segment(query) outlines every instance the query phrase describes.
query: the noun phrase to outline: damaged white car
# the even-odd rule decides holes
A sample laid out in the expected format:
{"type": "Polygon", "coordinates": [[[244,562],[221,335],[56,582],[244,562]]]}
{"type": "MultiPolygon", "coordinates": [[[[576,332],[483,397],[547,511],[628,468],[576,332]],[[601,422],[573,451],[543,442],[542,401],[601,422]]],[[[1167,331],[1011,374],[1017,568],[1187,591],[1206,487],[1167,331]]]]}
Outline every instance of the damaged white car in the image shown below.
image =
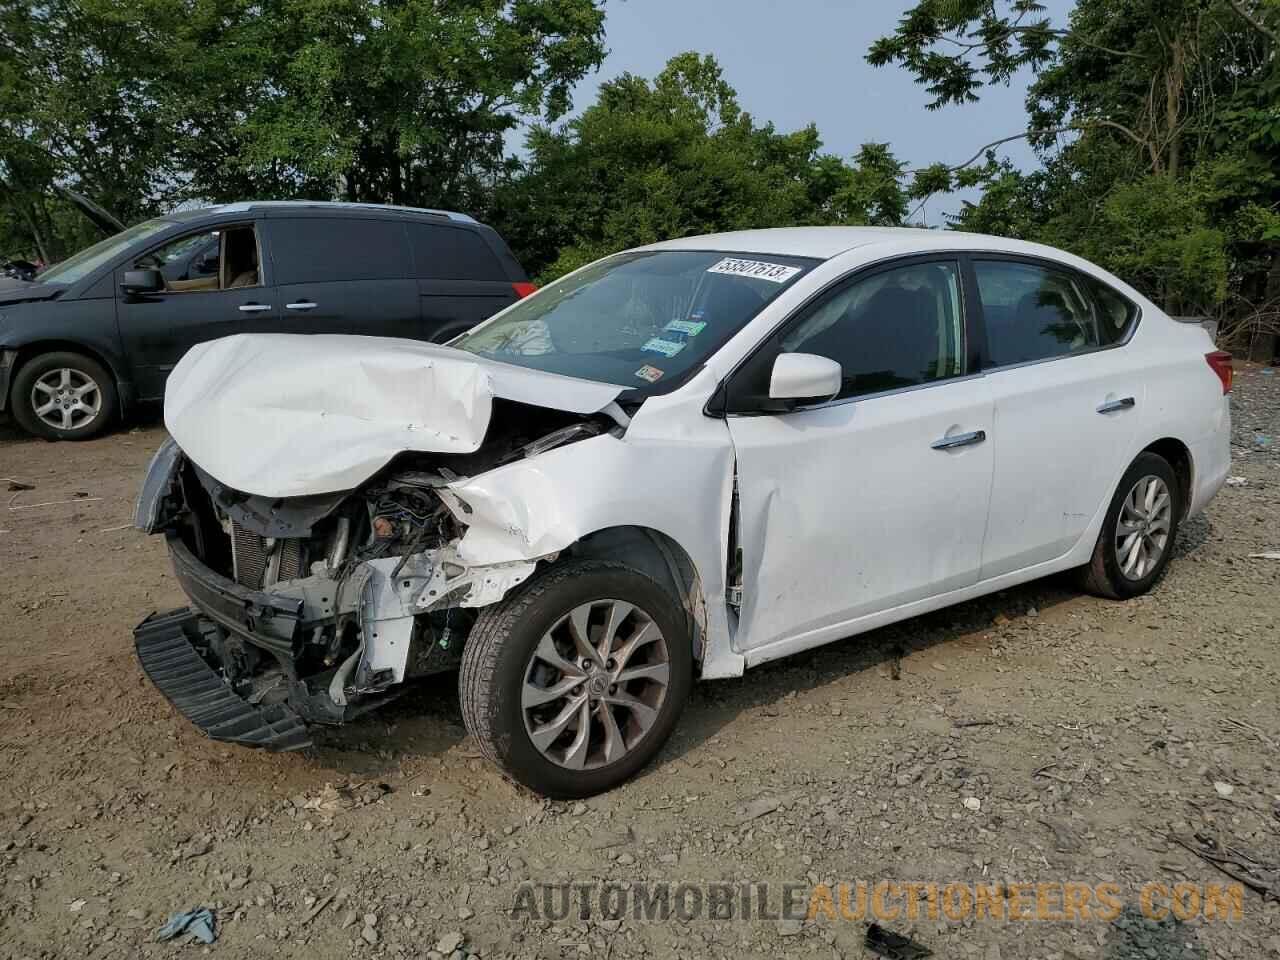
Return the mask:
{"type": "Polygon", "coordinates": [[[385,702],[414,678],[459,668],[462,715],[482,750],[512,778],[550,796],[585,796],[620,783],[652,757],[673,730],[694,679],[739,676],[747,667],[1071,567],[1092,590],[1119,599],[1147,591],[1168,564],[1179,522],[1203,508],[1227,476],[1231,364],[1199,326],[1177,323],[1120,280],[1077,258],[1031,244],[955,233],[818,227],[690,238],[615,255],[577,271],[444,346],[365,337],[242,335],[195,346],[171,374],[164,412],[172,439],[156,454],[138,502],[137,526],[164,535],[192,608],[148,617],[134,635],[142,667],[176,707],[212,738],[282,749],[306,747],[311,724],[338,724],[385,702]]]}

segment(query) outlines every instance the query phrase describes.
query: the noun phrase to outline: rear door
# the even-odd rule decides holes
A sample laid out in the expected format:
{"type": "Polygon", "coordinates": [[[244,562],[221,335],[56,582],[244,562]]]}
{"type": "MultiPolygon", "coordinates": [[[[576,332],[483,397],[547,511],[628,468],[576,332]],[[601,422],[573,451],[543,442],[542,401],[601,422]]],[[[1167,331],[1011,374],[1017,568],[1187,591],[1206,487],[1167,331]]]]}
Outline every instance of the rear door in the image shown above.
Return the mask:
{"type": "Polygon", "coordinates": [[[514,261],[505,250],[497,250],[484,228],[444,223],[409,222],[407,226],[413,258],[413,270],[421,300],[424,338],[437,342],[444,342],[496,313],[517,299],[525,275],[511,276],[514,261]]]}
{"type": "Polygon", "coordinates": [[[286,211],[269,216],[265,222],[269,250],[281,303],[280,318],[262,322],[255,330],[294,333],[335,333],[423,339],[416,282],[411,275],[411,261],[404,219],[337,214],[330,210],[315,216],[304,211],[286,211]]]}
{"type": "Polygon", "coordinates": [[[1112,317],[1095,303],[1092,280],[1077,272],[1040,261],[976,258],[972,261],[986,334],[984,367],[995,404],[994,471],[989,523],[983,553],[982,578],[988,579],[1059,558],[1077,544],[1098,510],[1108,502],[1137,432],[1146,389],[1126,345],[1136,315],[1112,317]]]}

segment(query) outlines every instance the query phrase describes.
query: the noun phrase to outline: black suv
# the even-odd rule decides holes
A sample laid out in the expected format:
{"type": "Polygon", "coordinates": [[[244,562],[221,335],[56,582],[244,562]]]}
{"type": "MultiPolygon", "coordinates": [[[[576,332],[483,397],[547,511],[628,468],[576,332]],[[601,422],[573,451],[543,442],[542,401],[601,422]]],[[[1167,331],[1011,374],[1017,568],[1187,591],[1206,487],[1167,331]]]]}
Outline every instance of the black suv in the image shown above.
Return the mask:
{"type": "Polygon", "coordinates": [[[497,232],[463,214],[400,207],[299,201],[238,203],[178,213],[140,223],[42,272],[33,282],[0,278],[0,411],[8,409],[26,431],[52,439],[83,439],[95,435],[134,404],[162,399],[166,377],[188,348],[197,343],[242,332],[339,333],[375,335],[444,342],[534,290],[523,270],[497,232]]]}

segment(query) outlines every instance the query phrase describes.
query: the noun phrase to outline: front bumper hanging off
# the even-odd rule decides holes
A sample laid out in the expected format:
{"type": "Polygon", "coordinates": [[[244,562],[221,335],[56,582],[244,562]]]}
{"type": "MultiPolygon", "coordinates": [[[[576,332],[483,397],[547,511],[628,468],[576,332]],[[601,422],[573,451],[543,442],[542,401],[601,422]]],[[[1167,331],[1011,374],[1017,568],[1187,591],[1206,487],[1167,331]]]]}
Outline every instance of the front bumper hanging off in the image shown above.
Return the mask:
{"type": "Polygon", "coordinates": [[[300,750],[310,746],[312,742],[306,726],[298,715],[284,703],[261,706],[252,704],[241,697],[209,666],[197,650],[196,645],[207,646],[210,632],[219,628],[185,607],[165,614],[153,614],[134,629],[135,648],[143,670],[162,693],[186,718],[212,739],[280,751],[300,750]]]}

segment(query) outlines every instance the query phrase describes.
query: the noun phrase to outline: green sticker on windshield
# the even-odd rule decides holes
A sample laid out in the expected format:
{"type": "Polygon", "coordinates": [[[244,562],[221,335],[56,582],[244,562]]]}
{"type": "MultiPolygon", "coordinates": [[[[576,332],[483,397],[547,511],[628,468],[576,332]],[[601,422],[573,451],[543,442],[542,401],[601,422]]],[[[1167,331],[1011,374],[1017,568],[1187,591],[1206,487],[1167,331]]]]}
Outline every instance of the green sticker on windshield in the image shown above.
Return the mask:
{"type": "Polygon", "coordinates": [[[680,333],[690,337],[695,336],[702,332],[707,326],[706,322],[689,320],[673,320],[663,328],[667,331],[680,333]]]}
{"type": "Polygon", "coordinates": [[[674,357],[686,347],[684,343],[658,338],[652,338],[643,345],[642,350],[646,351],[659,353],[669,358],[674,357]]]}

